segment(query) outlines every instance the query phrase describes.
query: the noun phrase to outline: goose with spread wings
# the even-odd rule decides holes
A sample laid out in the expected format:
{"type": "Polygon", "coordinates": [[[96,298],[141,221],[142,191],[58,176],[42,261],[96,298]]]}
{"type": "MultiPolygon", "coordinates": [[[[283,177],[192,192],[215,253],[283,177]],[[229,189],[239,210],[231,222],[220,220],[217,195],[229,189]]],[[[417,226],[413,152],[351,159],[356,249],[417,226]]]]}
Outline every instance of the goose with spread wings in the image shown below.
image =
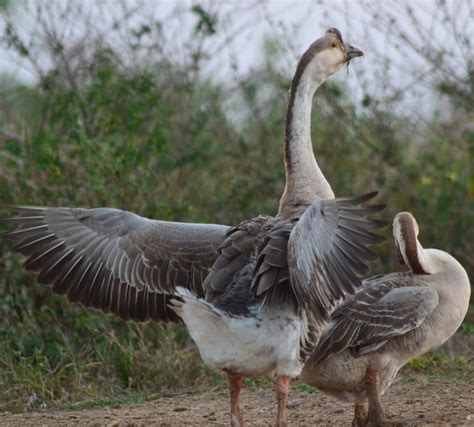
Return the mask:
{"type": "MultiPolygon", "coordinates": [[[[12,248],[27,257],[24,266],[27,270],[38,272],[38,281],[52,286],[53,292],[66,295],[69,300],[135,321],[174,321],[183,319],[205,362],[211,367],[225,371],[229,377],[232,396],[238,396],[242,377],[268,374],[276,370],[280,392],[286,398],[287,390],[281,390],[290,379],[300,373],[306,356],[318,337],[318,328],[312,328],[311,318],[321,319],[326,316],[331,305],[354,287],[367,272],[366,262],[377,257],[368,247],[382,240],[372,232],[381,224],[367,216],[381,210],[381,206],[365,204],[376,195],[372,193],[361,197],[315,201],[300,218],[257,217],[233,227],[221,225],[176,223],[146,219],[130,212],[107,208],[91,209],[5,206],[15,214],[1,220],[14,226],[5,235],[19,242],[12,248]]],[[[232,417],[240,417],[237,397],[232,402],[232,417]]],[[[237,418],[235,425],[243,422],[237,418]]]]}
{"type": "Polygon", "coordinates": [[[18,242],[13,249],[26,256],[25,268],[39,273],[38,281],[52,286],[53,292],[66,295],[69,300],[135,321],[184,321],[206,364],[226,372],[229,379],[231,400],[231,425],[243,425],[238,401],[243,377],[277,372],[278,426],[286,425],[286,405],[290,378],[299,374],[306,358],[319,338],[321,326],[339,300],[361,285],[361,279],[368,271],[366,263],[377,258],[369,247],[384,240],[373,233],[382,223],[369,217],[381,211],[383,206],[369,204],[375,193],[353,198],[336,198],[316,163],[312,149],[309,129],[312,97],[318,86],[350,60],[363,53],[344,42],[339,32],[332,29],[308,48],[299,63],[292,85],[287,116],[285,142],[286,187],[276,216],[259,216],[233,227],[225,225],[179,223],[147,219],[130,212],[107,208],[90,209],[5,206],[15,214],[1,220],[13,226],[5,235],[18,242]]]}
{"type": "Polygon", "coordinates": [[[362,287],[353,295],[347,296],[332,314],[318,345],[302,371],[302,380],[343,401],[355,403],[353,426],[366,426],[403,425],[402,421],[387,420],[384,416],[379,397],[389,388],[399,369],[411,359],[439,346],[451,337],[460,326],[467,312],[470,295],[470,285],[467,273],[457,260],[447,253],[437,249],[424,249],[418,240],[419,227],[414,217],[407,211],[396,215],[393,222],[393,231],[400,261],[407,265],[410,271],[376,276],[365,280],[362,287]]]}

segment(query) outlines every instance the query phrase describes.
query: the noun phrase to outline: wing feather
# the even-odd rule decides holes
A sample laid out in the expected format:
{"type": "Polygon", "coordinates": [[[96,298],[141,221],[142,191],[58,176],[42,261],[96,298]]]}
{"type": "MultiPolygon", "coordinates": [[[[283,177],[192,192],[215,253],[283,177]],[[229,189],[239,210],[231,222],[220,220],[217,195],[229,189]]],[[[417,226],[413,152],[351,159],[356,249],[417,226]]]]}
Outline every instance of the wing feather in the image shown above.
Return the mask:
{"type": "Polygon", "coordinates": [[[288,241],[288,260],[291,286],[299,305],[319,319],[327,319],[338,302],[347,294],[351,294],[362,285],[361,278],[369,272],[367,262],[376,260],[379,256],[368,247],[384,242],[383,238],[373,233],[376,229],[388,224],[373,219],[369,216],[378,213],[384,209],[384,205],[362,205],[374,198],[378,193],[374,192],[354,198],[343,198],[327,200],[317,200],[307,208],[292,230],[288,241]]]}
{"type": "Polygon", "coordinates": [[[348,296],[332,315],[330,326],[323,335],[316,349],[311,356],[309,364],[316,365],[330,356],[344,351],[348,349],[357,357],[380,349],[392,338],[403,335],[418,327],[433,311],[438,306],[439,298],[436,290],[426,285],[425,279],[410,273],[395,273],[384,276],[377,276],[377,280],[372,281],[368,280],[364,287],[358,291],[354,295],[348,296]]]}
{"type": "Polygon", "coordinates": [[[51,208],[6,205],[5,208],[15,214],[0,220],[12,228],[1,235],[17,242],[13,249],[27,257],[23,266],[28,270],[39,273],[38,281],[52,286],[53,292],[66,295],[69,300],[116,314],[125,319],[140,320],[176,320],[174,313],[168,309],[167,305],[176,286],[188,287],[200,296],[204,295],[202,283],[218,254],[218,250],[225,238],[229,227],[210,224],[192,224],[150,220],[128,212],[110,208],[90,209],[51,208]],[[148,307],[148,304],[157,304],[157,307],[148,307]]]}

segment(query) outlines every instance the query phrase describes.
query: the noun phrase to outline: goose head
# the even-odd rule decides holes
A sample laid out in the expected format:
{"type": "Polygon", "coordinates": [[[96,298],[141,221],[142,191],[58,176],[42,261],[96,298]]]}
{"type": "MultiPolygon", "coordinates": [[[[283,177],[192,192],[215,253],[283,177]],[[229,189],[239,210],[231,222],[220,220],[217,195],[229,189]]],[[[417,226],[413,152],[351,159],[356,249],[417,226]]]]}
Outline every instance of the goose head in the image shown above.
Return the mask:
{"type": "Polygon", "coordinates": [[[344,42],[340,31],[335,28],[331,28],[325,32],[324,36],[312,43],[302,57],[298,65],[297,74],[299,69],[301,74],[307,69],[310,73],[314,80],[320,83],[336,72],[351,61],[352,59],[363,55],[362,51],[344,42]]]}
{"type": "Polygon", "coordinates": [[[418,242],[419,228],[417,221],[410,212],[401,212],[396,214],[393,221],[393,234],[398,253],[399,261],[403,264],[407,265],[415,274],[429,274],[429,269],[424,264],[424,250],[419,241],[418,242]]]}

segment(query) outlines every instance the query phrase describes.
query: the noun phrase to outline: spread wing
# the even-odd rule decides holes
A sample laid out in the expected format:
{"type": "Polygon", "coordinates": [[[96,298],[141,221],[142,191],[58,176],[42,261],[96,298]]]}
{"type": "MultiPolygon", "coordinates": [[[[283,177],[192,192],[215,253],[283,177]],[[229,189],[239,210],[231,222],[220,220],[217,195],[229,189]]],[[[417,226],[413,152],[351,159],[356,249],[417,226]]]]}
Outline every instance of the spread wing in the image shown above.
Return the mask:
{"type": "Polygon", "coordinates": [[[4,206],[17,214],[0,220],[14,227],[3,235],[19,242],[12,248],[27,257],[24,266],[27,270],[39,273],[38,281],[52,286],[53,292],[67,295],[69,300],[117,314],[126,319],[143,320],[175,320],[174,314],[166,307],[176,286],[189,288],[199,296],[203,296],[202,283],[217,255],[218,248],[223,241],[229,227],[221,225],[181,223],[151,220],[126,211],[108,208],[91,209],[53,208],[14,206],[4,206]]]}
{"type": "Polygon", "coordinates": [[[368,284],[345,302],[335,311],[331,319],[333,323],[321,339],[316,350],[310,357],[310,363],[316,364],[333,354],[339,353],[347,349],[351,350],[356,357],[376,351],[384,346],[388,340],[394,337],[403,335],[416,328],[431,314],[438,304],[439,297],[437,291],[427,286],[423,279],[408,273],[396,273],[383,276],[377,276],[373,282],[369,280],[368,284]]]}
{"type": "Polygon", "coordinates": [[[373,205],[365,206],[364,203],[374,198],[378,193],[374,192],[355,198],[342,198],[326,200],[317,200],[308,207],[291,232],[288,244],[288,261],[291,286],[299,305],[315,315],[317,319],[326,319],[339,301],[348,293],[352,293],[363,284],[360,278],[367,274],[369,269],[366,263],[379,258],[368,246],[385,242],[383,238],[373,233],[374,229],[388,225],[383,222],[370,219],[369,216],[384,210],[384,205],[373,205]]]}

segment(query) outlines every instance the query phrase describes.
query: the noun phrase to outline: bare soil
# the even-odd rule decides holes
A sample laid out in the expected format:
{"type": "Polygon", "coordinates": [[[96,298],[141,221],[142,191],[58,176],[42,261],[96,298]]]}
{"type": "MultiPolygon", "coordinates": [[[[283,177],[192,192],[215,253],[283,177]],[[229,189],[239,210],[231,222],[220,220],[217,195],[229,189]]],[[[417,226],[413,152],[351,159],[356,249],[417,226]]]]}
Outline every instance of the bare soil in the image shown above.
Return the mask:
{"type": "MultiPolygon", "coordinates": [[[[46,410],[17,414],[0,413],[0,426],[36,426],[43,425],[52,426],[79,425],[132,426],[138,425],[155,426],[229,426],[227,390],[222,389],[212,391],[166,397],[136,405],[123,405],[94,409],[72,410],[46,410]]],[[[383,402],[388,418],[416,420],[418,426],[474,426],[474,382],[466,383],[451,379],[427,379],[421,378],[415,382],[405,379],[395,384],[383,398],[383,402]]],[[[288,407],[289,425],[298,426],[351,426],[352,410],[351,406],[340,403],[318,392],[311,394],[297,386],[291,393],[288,407]]],[[[275,397],[271,388],[264,387],[259,389],[244,390],[242,397],[242,410],[248,426],[270,426],[274,424],[276,408],[275,397]]]]}

